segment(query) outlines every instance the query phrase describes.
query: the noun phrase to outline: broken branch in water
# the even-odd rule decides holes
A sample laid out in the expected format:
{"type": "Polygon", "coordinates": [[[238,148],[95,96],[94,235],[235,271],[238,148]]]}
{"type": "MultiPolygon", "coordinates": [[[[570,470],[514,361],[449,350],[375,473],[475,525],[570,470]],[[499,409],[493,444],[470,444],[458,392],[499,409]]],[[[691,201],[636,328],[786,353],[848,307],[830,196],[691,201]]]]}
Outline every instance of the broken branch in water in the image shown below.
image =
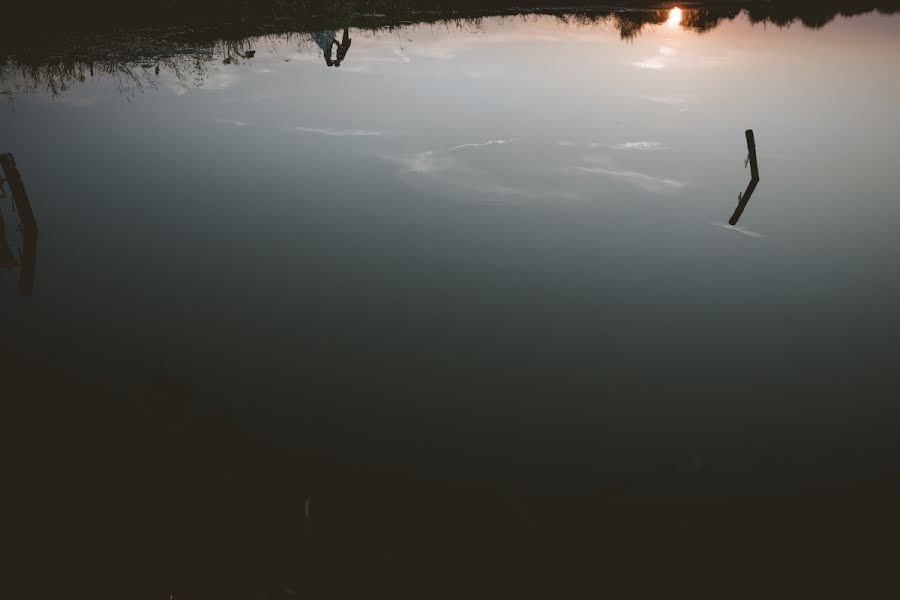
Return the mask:
{"type": "Polygon", "coordinates": [[[745,131],[748,149],[748,157],[745,163],[745,168],[749,161],[751,172],[751,179],[747,187],[743,193],[738,195],[739,203],[729,221],[729,225],[735,226],[740,218],[754,191],[759,181],[759,175],[754,134],[751,128],[745,131]]]}

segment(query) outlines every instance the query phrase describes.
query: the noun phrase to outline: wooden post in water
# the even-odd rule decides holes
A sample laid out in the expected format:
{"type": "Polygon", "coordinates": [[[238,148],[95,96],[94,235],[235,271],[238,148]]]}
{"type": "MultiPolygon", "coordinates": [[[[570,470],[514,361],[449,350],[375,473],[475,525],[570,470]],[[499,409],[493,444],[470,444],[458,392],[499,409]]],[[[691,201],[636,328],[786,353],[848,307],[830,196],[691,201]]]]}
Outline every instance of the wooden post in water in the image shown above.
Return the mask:
{"type": "Polygon", "coordinates": [[[2,215],[2,211],[0,211],[0,268],[5,268],[7,269],[19,266],[8,245],[6,238],[6,233],[4,220],[2,215]]]}
{"type": "Polygon", "coordinates": [[[22,295],[31,295],[33,287],[36,259],[38,228],[27,194],[25,187],[12,154],[0,154],[0,165],[10,188],[13,202],[23,228],[23,252],[18,291],[22,295]]]}
{"type": "Polygon", "coordinates": [[[751,170],[751,179],[746,189],[743,194],[739,195],[739,203],[729,221],[729,225],[736,225],[751,197],[759,181],[759,175],[754,135],[753,130],[749,129],[745,131],[748,149],[748,160],[751,170]]]}

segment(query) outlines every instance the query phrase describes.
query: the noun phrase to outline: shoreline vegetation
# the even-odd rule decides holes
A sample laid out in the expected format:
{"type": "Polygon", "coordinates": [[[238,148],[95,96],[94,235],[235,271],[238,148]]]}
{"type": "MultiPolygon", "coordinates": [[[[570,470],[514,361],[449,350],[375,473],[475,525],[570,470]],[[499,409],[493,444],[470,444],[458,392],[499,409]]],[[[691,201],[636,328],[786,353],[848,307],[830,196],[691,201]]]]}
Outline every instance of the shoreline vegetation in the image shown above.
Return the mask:
{"type": "Polygon", "coordinates": [[[153,26],[186,26],[205,27],[226,25],[250,27],[277,21],[294,23],[336,21],[342,26],[347,19],[393,24],[454,16],[458,18],[524,13],[547,13],[650,12],[677,6],[697,12],[735,13],[745,9],[753,20],[784,24],[799,19],[809,26],[821,26],[840,14],[857,14],[874,10],[894,11],[900,4],[897,0],[683,0],[612,0],[604,3],[593,0],[148,0],[137,6],[115,0],[86,0],[76,3],[51,0],[50,4],[20,3],[4,8],[4,19],[16,23],[15,32],[32,34],[42,31],[98,31],[111,28],[141,28],[153,26]]]}
{"type": "Polygon", "coordinates": [[[623,39],[633,38],[646,26],[665,23],[670,8],[678,7],[685,11],[681,26],[701,32],[715,28],[721,21],[733,19],[744,12],[752,22],[784,27],[798,22],[809,28],[821,28],[839,16],[851,16],[876,11],[890,14],[900,10],[900,0],[688,0],[681,2],[670,0],[613,0],[607,3],[588,0],[219,0],[149,0],[138,9],[110,0],[86,0],[78,3],[51,2],[51,6],[22,3],[4,9],[4,22],[16,25],[5,32],[0,44],[0,51],[8,54],[15,48],[38,46],[63,38],[83,39],[87,37],[134,33],[155,33],[171,37],[183,36],[188,39],[236,39],[262,34],[312,31],[350,26],[363,29],[374,29],[424,23],[463,21],[474,22],[485,17],[525,15],[552,15],[571,22],[614,21],[623,39]],[[48,9],[53,18],[47,19],[48,9]]]}
{"type": "Polygon", "coordinates": [[[900,10],[900,0],[807,0],[655,2],[628,0],[602,5],[576,0],[564,2],[525,0],[513,3],[506,0],[479,2],[464,0],[264,0],[253,2],[194,0],[160,0],[143,4],[140,10],[121,7],[105,0],[88,0],[84,3],[63,3],[51,21],[38,14],[34,4],[18,4],[6,12],[6,23],[16,24],[0,41],[0,91],[11,103],[16,94],[47,91],[56,96],[72,84],[99,75],[112,76],[124,96],[155,85],[162,68],[187,85],[191,81],[202,84],[210,63],[238,64],[264,42],[301,39],[309,32],[351,27],[375,32],[419,25],[436,25],[477,30],[486,18],[524,19],[549,15],[574,26],[607,23],[615,28],[624,42],[638,37],[644,28],[665,23],[670,9],[679,5],[683,14],[681,26],[701,34],[744,14],[753,23],[782,27],[798,24],[808,28],[822,28],[837,17],[864,14],[875,11],[891,14],[900,10]]]}

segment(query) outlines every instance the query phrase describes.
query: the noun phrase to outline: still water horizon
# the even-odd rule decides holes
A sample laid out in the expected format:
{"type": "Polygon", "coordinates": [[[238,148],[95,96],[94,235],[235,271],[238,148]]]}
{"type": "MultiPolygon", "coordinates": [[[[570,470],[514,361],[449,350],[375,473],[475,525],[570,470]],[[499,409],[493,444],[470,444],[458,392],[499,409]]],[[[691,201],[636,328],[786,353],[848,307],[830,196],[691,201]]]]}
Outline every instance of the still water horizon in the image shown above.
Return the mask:
{"type": "MultiPolygon", "coordinates": [[[[391,465],[435,477],[456,475],[541,486],[661,485],[689,489],[848,481],[895,468],[899,457],[897,360],[900,238],[899,16],[871,15],[839,19],[819,30],[754,26],[742,16],[702,34],[681,27],[678,14],[627,42],[608,24],[568,25],[550,17],[484,19],[477,28],[414,26],[388,31],[347,30],[340,66],[329,66],[316,40],[343,36],[341,31],[261,39],[250,55],[218,57],[200,74],[163,67],[151,86],[98,74],[55,94],[41,88],[14,95],[0,115],[0,153],[13,152],[41,229],[33,293],[16,295],[17,269],[0,270],[1,341],[36,361],[128,385],[158,378],[190,382],[200,403],[229,406],[240,425],[258,436],[338,462],[391,465]],[[754,130],[761,180],[736,227],[727,225],[748,179],[746,129],[754,130]]],[[[0,199],[9,245],[17,241],[10,201],[0,199]]]]}

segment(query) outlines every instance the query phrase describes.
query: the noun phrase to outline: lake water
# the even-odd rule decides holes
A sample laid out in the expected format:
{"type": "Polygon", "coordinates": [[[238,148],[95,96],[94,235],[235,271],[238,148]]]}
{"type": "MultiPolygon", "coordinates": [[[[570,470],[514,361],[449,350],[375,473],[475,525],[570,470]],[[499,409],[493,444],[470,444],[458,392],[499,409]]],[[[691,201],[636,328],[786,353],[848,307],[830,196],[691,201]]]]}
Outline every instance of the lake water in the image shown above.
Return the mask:
{"type": "MultiPolygon", "coordinates": [[[[418,474],[564,489],[621,485],[721,491],[842,483],[895,471],[900,460],[900,381],[896,368],[900,330],[900,70],[900,16],[873,14],[834,21],[821,29],[754,25],[742,16],[701,34],[680,25],[677,15],[624,41],[612,23],[567,23],[549,16],[347,32],[352,42],[339,66],[329,67],[310,34],[250,39],[237,56],[222,48],[205,58],[186,57],[114,75],[91,73],[56,93],[7,72],[7,106],[0,110],[0,152],[13,152],[40,229],[32,293],[18,294],[20,268],[0,270],[0,342],[25,356],[128,386],[157,378],[189,382],[201,404],[229,405],[242,429],[337,462],[391,466],[418,474]],[[746,130],[754,130],[761,179],[736,227],[727,225],[750,178],[746,130]]],[[[12,257],[22,245],[9,197],[0,201],[12,257]]]]}

